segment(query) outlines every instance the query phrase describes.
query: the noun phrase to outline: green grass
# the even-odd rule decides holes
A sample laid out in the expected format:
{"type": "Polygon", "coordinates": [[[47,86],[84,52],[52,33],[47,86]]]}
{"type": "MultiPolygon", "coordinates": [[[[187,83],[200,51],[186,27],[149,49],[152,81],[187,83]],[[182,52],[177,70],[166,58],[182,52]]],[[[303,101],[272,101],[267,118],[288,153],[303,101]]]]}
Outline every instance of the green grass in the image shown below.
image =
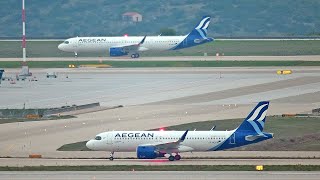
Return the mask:
{"type": "MultiPolygon", "coordinates": [[[[267,117],[266,123],[264,131],[274,133],[275,137],[271,140],[251,145],[244,146],[236,150],[284,150],[307,151],[320,151],[320,144],[316,142],[320,139],[320,122],[320,118],[313,118],[307,117],[303,118],[274,116],[275,117],[267,117]]],[[[208,121],[191,123],[174,126],[166,127],[165,130],[171,130],[184,131],[188,129],[192,130],[196,129],[197,131],[204,130],[209,130],[211,127],[216,126],[215,130],[219,131],[231,130],[236,128],[242,123],[243,119],[232,119],[230,120],[224,120],[208,121]]],[[[57,150],[61,151],[90,151],[85,145],[86,141],[81,141],[83,142],[78,142],[64,145],[57,150]]]]}
{"type": "MultiPolygon", "coordinates": [[[[280,66],[320,66],[320,61],[217,61],[219,62],[213,61],[105,61],[102,63],[95,61],[36,61],[38,62],[33,61],[29,61],[28,64],[30,68],[67,68],[69,64],[79,65],[92,64],[106,64],[110,65],[114,68],[127,68],[150,67],[256,67],[275,66],[279,67],[280,66]]],[[[21,67],[21,63],[16,61],[0,61],[0,68],[17,68],[21,67]]]]}
{"type": "MultiPolygon", "coordinates": [[[[209,55],[215,55],[217,52],[222,53],[226,56],[255,56],[253,55],[261,56],[263,55],[268,56],[272,56],[276,55],[280,56],[295,55],[320,55],[320,41],[316,40],[309,40],[301,41],[297,40],[287,41],[279,41],[281,40],[273,41],[226,41],[216,40],[216,41],[202,45],[190,48],[177,51],[155,52],[148,52],[142,53],[142,56],[202,56],[205,51],[209,55]]],[[[73,57],[75,54],[60,51],[57,47],[61,42],[59,41],[29,41],[27,44],[27,54],[29,58],[36,57],[73,57]]],[[[0,41],[0,58],[18,58],[22,56],[21,42],[0,41]]],[[[79,57],[88,57],[109,56],[107,48],[106,51],[102,53],[79,53],[79,57]]]]}
{"type": "MultiPolygon", "coordinates": [[[[114,165],[112,166],[34,166],[16,167],[12,167],[4,166],[0,167],[0,171],[133,171],[131,170],[140,171],[255,171],[255,165],[167,165],[155,166],[133,165],[114,165]]],[[[264,167],[264,171],[320,171],[320,165],[268,165],[264,167]]]]}

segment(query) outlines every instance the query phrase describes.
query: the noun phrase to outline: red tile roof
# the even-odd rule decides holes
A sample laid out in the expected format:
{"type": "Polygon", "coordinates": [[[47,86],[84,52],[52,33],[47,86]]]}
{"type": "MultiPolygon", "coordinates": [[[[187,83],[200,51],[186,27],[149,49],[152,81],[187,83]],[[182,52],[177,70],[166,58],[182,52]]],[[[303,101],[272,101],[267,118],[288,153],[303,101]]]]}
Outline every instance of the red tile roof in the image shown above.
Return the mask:
{"type": "Polygon", "coordinates": [[[139,13],[135,12],[127,12],[121,15],[125,16],[129,16],[140,15],[139,13]]]}

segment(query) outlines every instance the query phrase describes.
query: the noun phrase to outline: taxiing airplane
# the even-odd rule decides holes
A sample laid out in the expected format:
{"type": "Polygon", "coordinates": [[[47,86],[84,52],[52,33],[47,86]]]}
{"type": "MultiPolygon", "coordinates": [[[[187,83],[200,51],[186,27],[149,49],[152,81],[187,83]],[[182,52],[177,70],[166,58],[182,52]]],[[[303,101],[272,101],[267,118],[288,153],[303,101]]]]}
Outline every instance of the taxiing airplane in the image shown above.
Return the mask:
{"type": "Polygon", "coordinates": [[[269,101],[261,101],[257,105],[239,127],[230,131],[187,131],[116,131],[104,132],[96,135],[95,139],[90,140],[85,144],[89,149],[97,151],[110,151],[110,160],[114,160],[113,156],[114,152],[136,152],[139,159],[154,159],[160,157],[165,157],[166,154],[169,154],[168,160],[172,161],[181,159],[179,153],[186,152],[192,152],[215,151],[238,147],[263,141],[272,138],[274,134],[263,132],[264,125],[265,123],[267,110],[269,105],[269,101]]]}
{"type": "Polygon", "coordinates": [[[213,41],[213,38],[207,38],[207,29],[209,25],[210,21],[210,16],[205,16],[190,33],[184,36],[144,36],[133,36],[111,37],[78,37],[70,38],[66,40],[58,46],[59,49],[66,52],[74,52],[76,57],[78,53],[87,52],[108,52],[110,56],[122,56],[129,55],[133,58],[137,58],[140,56],[139,53],[145,51],[156,51],[177,50],[194,46],[202,44],[213,41]]]}

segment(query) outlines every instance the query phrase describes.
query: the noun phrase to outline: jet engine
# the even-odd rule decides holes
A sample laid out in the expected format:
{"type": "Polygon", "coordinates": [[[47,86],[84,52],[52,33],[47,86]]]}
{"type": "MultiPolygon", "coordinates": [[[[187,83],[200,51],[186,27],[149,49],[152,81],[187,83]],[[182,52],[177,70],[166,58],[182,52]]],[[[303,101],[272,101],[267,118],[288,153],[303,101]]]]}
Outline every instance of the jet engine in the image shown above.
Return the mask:
{"type": "Polygon", "coordinates": [[[128,51],[127,53],[123,48],[119,47],[113,47],[115,48],[110,48],[109,50],[110,56],[121,56],[128,55],[128,51]]]}
{"type": "Polygon", "coordinates": [[[158,157],[164,157],[165,154],[157,152],[156,147],[154,146],[138,146],[137,149],[137,158],[140,159],[154,159],[158,157]]]}

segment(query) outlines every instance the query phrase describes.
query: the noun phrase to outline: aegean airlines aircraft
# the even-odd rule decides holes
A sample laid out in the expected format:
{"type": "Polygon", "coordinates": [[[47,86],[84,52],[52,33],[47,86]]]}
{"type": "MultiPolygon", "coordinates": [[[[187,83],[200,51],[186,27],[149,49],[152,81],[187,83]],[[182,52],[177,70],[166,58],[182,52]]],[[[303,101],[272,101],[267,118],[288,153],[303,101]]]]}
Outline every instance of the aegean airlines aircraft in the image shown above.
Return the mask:
{"type": "Polygon", "coordinates": [[[159,157],[163,157],[167,154],[169,155],[168,159],[171,161],[182,159],[179,153],[186,152],[192,152],[215,151],[238,147],[263,141],[274,137],[272,133],[263,132],[264,125],[265,123],[267,110],[269,105],[269,101],[261,101],[257,105],[239,127],[230,131],[216,131],[212,130],[208,131],[131,131],[116,131],[104,132],[96,135],[95,139],[90,140],[85,144],[89,149],[97,151],[111,151],[109,160],[114,160],[113,156],[114,152],[136,152],[138,159],[154,159],[159,157]]]}
{"type": "Polygon", "coordinates": [[[73,52],[77,57],[78,53],[87,52],[107,52],[111,56],[124,56],[128,55],[133,58],[137,58],[140,56],[139,53],[145,51],[156,51],[177,50],[194,46],[202,44],[213,41],[213,38],[207,38],[207,29],[209,25],[210,21],[210,16],[205,16],[190,33],[184,36],[137,36],[107,37],[78,37],[70,38],[66,40],[58,46],[59,49],[66,52],[73,52]]]}

